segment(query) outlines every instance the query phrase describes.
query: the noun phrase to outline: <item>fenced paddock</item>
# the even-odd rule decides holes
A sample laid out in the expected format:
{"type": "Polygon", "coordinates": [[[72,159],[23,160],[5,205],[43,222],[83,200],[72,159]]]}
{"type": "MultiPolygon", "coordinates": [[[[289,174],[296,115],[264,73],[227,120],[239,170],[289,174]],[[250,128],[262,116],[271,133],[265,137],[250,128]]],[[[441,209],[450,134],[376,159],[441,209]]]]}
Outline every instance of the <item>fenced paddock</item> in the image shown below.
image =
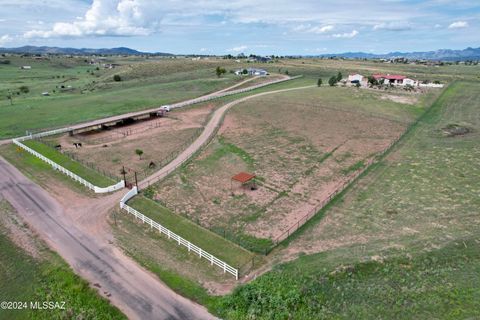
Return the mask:
{"type": "Polygon", "coordinates": [[[12,140],[13,143],[24,150],[40,159],[50,165],[54,169],[59,171],[93,191],[96,193],[107,193],[115,191],[124,188],[125,184],[124,179],[115,184],[110,186],[104,187],[100,187],[93,184],[81,177],[60,165],[36,151],[22,143],[24,141],[48,136],[62,133],[66,132],[70,130],[69,128],[63,128],[65,129],[60,129],[41,133],[33,134],[18,138],[12,140]]]}
{"type": "Polygon", "coordinates": [[[127,201],[137,195],[138,191],[136,187],[133,187],[120,201],[120,208],[133,215],[137,219],[142,221],[142,223],[147,223],[151,228],[155,228],[161,233],[165,235],[170,239],[187,248],[189,252],[193,252],[201,258],[203,258],[210,262],[211,266],[215,265],[223,270],[224,273],[231,273],[238,281],[239,274],[238,270],[199,247],[188,241],[156,222],[126,204],[127,201]]]}

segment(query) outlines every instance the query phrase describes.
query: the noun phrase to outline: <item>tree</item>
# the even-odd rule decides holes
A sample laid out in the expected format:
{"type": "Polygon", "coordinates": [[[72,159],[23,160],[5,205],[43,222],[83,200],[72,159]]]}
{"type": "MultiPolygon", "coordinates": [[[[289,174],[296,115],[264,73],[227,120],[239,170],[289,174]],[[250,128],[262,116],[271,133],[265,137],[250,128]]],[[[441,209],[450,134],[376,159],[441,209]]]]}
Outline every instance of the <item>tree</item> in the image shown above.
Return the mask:
{"type": "Polygon", "coordinates": [[[222,75],[226,73],[226,69],[218,66],[217,65],[216,72],[217,77],[221,77],[222,75]]]}
{"type": "Polygon", "coordinates": [[[369,76],[368,79],[368,83],[373,86],[376,85],[378,85],[378,82],[376,78],[372,76],[369,76]]]}
{"type": "Polygon", "coordinates": [[[24,93],[28,93],[29,91],[29,87],[27,86],[23,86],[19,87],[20,92],[24,93]]]}
{"type": "Polygon", "coordinates": [[[120,75],[117,74],[113,76],[113,80],[117,82],[118,82],[122,80],[120,76],[120,75]]]}
{"type": "Polygon", "coordinates": [[[337,77],[336,76],[332,76],[331,78],[330,76],[329,82],[328,82],[331,87],[332,85],[332,87],[336,85],[337,81],[337,77]]]}
{"type": "Polygon", "coordinates": [[[322,78],[319,78],[317,82],[317,86],[320,87],[322,86],[322,78]]]}
{"type": "Polygon", "coordinates": [[[341,72],[338,72],[336,79],[338,83],[340,81],[343,79],[343,76],[341,72]]]}
{"type": "Polygon", "coordinates": [[[248,73],[248,70],[247,69],[243,69],[242,73],[245,75],[249,74],[248,73]]]}
{"type": "Polygon", "coordinates": [[[141,159],[141,158],[144,152],[142,152],[144,151],[140,149],[136,149],[135,152],[139,157],[140,161],[141,159]]]}

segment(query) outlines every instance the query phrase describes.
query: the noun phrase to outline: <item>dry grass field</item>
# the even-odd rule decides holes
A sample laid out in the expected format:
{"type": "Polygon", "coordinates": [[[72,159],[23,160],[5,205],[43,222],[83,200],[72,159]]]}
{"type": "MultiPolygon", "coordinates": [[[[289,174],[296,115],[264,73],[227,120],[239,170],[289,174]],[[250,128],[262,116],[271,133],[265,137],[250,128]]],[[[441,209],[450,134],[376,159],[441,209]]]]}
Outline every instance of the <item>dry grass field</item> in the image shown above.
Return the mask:
{"type": "Polygon", "coordinates": [[[163,203],[168,207],[217,232],[233,239],[251,250],[260,251],[293,224],[326,198],[370,159],[385,148],[402,133],[406,127],[439,92],[434,91],[423,94],[407,94],[400,90],[387,91],[334,88],[315,88],[257,98],[234,107],[226,117],[218,136],[194,161],[154,187],[153,198],[163,203]],[[254,191],[231,182],[231,177],[243,170],[257,175],[258,189],[254,191]]]}

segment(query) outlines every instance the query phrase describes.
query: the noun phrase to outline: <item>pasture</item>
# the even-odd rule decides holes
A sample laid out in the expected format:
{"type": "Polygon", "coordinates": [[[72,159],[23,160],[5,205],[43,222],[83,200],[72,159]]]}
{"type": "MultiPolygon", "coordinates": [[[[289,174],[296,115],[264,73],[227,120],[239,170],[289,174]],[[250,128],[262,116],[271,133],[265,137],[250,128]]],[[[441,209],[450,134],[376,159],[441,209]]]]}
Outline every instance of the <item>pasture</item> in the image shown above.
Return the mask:
{"type": "Polygon", "coordinates": [[[0,103],[0,139],[25,134],[25,130],[36,131],[43,129],[58,127],[138,110],[151,108],[200,96],[229,86],[242,79],[230,73],[218,79],[215,73],[215,67],[219,63],[201,64],[192,64],[185,60],[161,61],[153,62],[146,65],[139,62],[122,65],[113,69],[106,69],[97,65],[90,65],[82,59],[66,58],[50,58],[46,61],[25,57],[12,57],[10,65],[0,65],[0,92],[2,96],[0,103]],[[112,79],[115,74],[122,76],[122,81],[116,82],[112,79]],[[32,70],[22,70],[18,68],[23,65],[31,65],[32,70]],[[23,85],[29,88],[29,93],[21,93],[20,89],[23,85]],[[6,98],[8,91],[13,92],[12,103],[6,98]],[[50,96],[42,96],[42,92],[49,92],[50,96]]]}
{"type": "Polygon", "coordinates": [[[239,319],[248,314],[260,319],[282,319],[282,315],[294,313],[301,319],[316,316],[323,318],[337,317],[350,318],[355,315],[365,318],[475,318],[479,316],[478,265],[480,249],[478,240],[480,176],[478,161],[480,119],[478,115],[480,96],[480,84],[472,82],[456,82],[449,87],[391,153],[347,192],[302,229],[278,254],[287,260],[297,259],[276,269],[237,291],[224,301],[224,318],[239,319]],[[261,294],[273,298],[266,300],[260,299],[261,294]],[[286,300],[291,303],[277,303],[286,300]]]}
{"type": "Polygon", "coordinates": [[[436,97],[438,91],[410,94],[395,90],[389,92],[348,88],[312,88],[302,90],[271,95],[254,99],[235,106],[227,115],[217,137],[212,142],[196,159],[165,180],[150,188],[149,193],[152,198],[164,204],[171,209],[232,240],[251,250],[262,253],[290,226],[325,199],[368,161],[400,135],[407,125],[422,113],[427,105],[436,97]],[[258,190],[249,190],[231,182],[231,176],[243,171],[257,174],[258,190]],[[391,100],[403,97],[413,100],[413,104],[402,104],[391,100]]]}

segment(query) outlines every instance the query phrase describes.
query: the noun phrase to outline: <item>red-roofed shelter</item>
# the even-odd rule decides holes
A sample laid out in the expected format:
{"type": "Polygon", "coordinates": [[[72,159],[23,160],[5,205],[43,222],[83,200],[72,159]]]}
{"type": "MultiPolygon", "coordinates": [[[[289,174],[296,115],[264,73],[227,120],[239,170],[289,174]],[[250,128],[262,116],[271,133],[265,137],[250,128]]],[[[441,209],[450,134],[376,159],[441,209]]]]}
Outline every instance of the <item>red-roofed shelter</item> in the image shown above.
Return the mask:
{"type": "MultiPolygon", "coordinates": [[[[239,182],[244,186],[248,184],[252,183],[252,189],[253,191],[254,189],[253,188],[256,188],[255,182],[255,178],[256,176],[257,175],[244,172],[240,172],[232,177],[231,180],[239,182]]],[[[232,187],[232,192],[233,190],[233,185],[232,187]]]]}

